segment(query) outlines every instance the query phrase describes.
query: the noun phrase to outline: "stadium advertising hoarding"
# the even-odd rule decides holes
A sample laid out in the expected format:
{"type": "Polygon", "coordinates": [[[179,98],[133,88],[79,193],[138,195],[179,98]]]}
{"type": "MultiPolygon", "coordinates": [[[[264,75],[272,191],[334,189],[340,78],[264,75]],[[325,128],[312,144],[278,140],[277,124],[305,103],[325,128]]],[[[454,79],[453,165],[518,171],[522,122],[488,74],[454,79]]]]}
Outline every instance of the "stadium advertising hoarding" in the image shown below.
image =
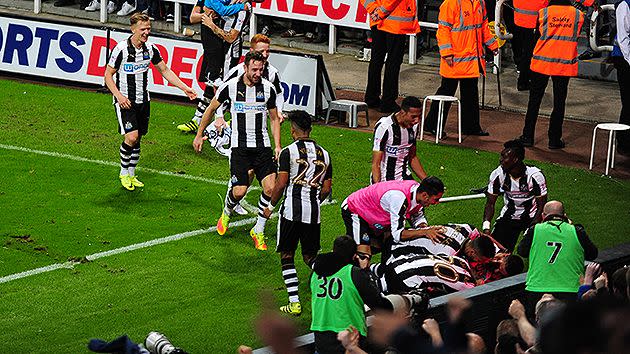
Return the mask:
{"type": "MultiPolygon", "coordinates": [[[[108,51],[107,46],[107,29],[94,28],[0,16],[0,71],[98,85],[102,85],[108,51]]],[[[316,56],[299,55],[284,53],[271,53],[270,62],[279,70],[285,97],[285,110],[302,109],[312,114],[316,113],[316,91],[318,60],[316,56]]],[[[206,85],[197,81],[202,61],[203,50],[200,42],[152,36],[150,40],[155,44],[166,63],[183,81],[201,94],[206,85]]],[[[156,69],[152,67],[152,75],[149,75],[149,92],[171,95],[183,96],[183,92],[167,83],[156,69]]],[[[110,31],[109,47],[113,48],[118,42],[125,40],[130,34],[126,32],[110,31]]]]}
{"type": "Polygon", "coordinates": [[[253,3],[254,7],[254,13],[258,15],[264,15],[288,18],[313,22],[318,23],[322,23],[355,28],[369,29],[368,19],[366,10],[361,4],[359,0],[265,0],[261,3],[253,3]]]}

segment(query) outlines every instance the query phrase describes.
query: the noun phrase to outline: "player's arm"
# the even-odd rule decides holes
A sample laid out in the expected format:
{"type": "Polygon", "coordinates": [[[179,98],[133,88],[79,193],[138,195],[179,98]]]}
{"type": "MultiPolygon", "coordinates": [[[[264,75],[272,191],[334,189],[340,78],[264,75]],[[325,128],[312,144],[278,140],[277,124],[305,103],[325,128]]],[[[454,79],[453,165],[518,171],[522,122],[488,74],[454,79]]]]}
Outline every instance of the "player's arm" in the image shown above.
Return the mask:
{"type": "Polygon", "coordinates": [[[497,170],[494,170],[490,176],[486,194],[486,203],[484,208],[484,212],[482,229],[483,233],[490,234],[491,224],[495,212],[495,208],[496,202],[501,191],[500,182],[497,170]]]}
{"type": "Polygon", "coordinates": [[[243,10],[247,11],[251,10],[251,5],[248,1],[242,2],[230,3],[229,5],[225,5],[224,3],[219,0],[205,0],[204,5],[204,11],[208,10],[212,10],[222,17],[227,16],[234,15],[243,10]]]}
{"type": "Polygon", "coordinates": [[[198,1],[196,5],[193,8],[190,15],[189,20],[191,24],[194,24],[201,23],[202,19],[202,14],[203,14],[202,10],[203,6],[203,2],[198,1]]]}
{"type": "Polygon", "coordinates": [[[320,192],[320,202],[322,202],[327,199],[332,191],[332,177],[333,171],[332,164],[333,163],[329,162],[328,166],[327,166],[320,192]]]}
{"type": "Polygon", "coordinates": [[[241,32],[233,28],[229,31],[225,31],[214,23],[211,17],[204,14],[202,14],[201,19],[202,24],[208,27],[219,37],[228,43],[233,43],[237,39],[241,32]]]}
{"type": "Polygon", "coordinates": [[[422,237],[426,237],[434,241],[440,241],[444,236],[442,227],[433,227],[423,228],[415,230],[405,229],[405,217],[408,206],[407,201],[403,193],[399,191],[388,191],[383,196],[380,203],[384,210],[390,213],[391,233],[392,237],[395,242],[410,240],[422,237]]]}
{"type": "MultiPolygon", "coordinates": [[[[203,133],[210,122],[216,111],[221,104],[217,99],[216,95],[211,101],[209,106],[207,108],[202,117],[202,119],[197,130],[197,133],[193,141],[193,147],[196,152],[201,152],[203,144],[204,139],[203,138],[203,133]]],[[[216,120],[223,119],[224,118],[219,118],[216,120]]]]}
{"type": "Polygon", "coordinates": [[[427,174],[417,156],[417,148],[415,144],[413,144],[409,152],[409,156],[411,156],[410,161],[410,166],[412,170],[420,180],[422,180],[427,177],[427,174]]]}
{"type": "Polygon", "coordinates": [[[155,64],[154,64],[160,73],[168,82],[177,87],[185,93],[191,101],[197,97],[197,93],[191,88],[187,85],[169,68],[168,68],[163,60],[162,60],[155,64]]]}
{"type": "Polygon", "coordinates": [[[546,180],[542,172],[537,172],[532,175],[532,181],[533,187],[532,191],[536,197],[535,200],[536,206],[537,208],[536,213],[532,221],[532,224],[538,223],[542,221],[542,212],[545,205],[547,201],[547,193],[546,180]]]}
{"type": "Polygon", "coordinates": [[[276,97],[277,95],[275,90],[272,86],[270,89],[270,95],[267,101],[267,110],[268,110],[271,122],[271,129],[272,135],[274,139],[275,149],[275,156],[277,160],[282,149],[281,140],[281,127],[282,117],[280,117],[276,104],[276,97]]]}
{"type": "Polygon", "coordinates": [[[385,128],[383,124],[376,123],[378,124],[375,126],[373,142],[371,171],[372,175],[372,183],[378,183],[381,179],[381,174],[380,165],[383,158],[389,136],[387,135],[389,134],[387,128],[385,128]]]}
{"type": "Polygon", "coordinates": [[[118,71],[113,67],[107,64],[104,76],[105,84],[116,99],[122,109],[131,109],[131,103],[129,99],[123,95],[118,89],[113,79],[113,75],[118,71]]]}

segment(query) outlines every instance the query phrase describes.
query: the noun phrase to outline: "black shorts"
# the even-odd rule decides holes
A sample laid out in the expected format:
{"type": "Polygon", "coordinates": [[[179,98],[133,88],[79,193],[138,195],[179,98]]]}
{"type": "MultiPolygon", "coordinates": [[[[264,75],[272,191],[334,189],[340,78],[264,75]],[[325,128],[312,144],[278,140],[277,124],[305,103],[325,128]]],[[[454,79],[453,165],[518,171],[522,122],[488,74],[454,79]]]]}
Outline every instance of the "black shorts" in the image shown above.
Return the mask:
{"type": "Polygon", "coordinates": [[[353,237],[357,245],[371,245],[371,240],[376,237],[375,231],[370,227],[368,223],[357,214],[355,214],[348,210],[347,206],[346,201],[344,201],[341,208],[342,218],[344,222],[346,229],[346,235],[353,237]]]}
{"type": "Polygon", "coordinates": [[[249,185],[248,171],[253,169],[257,179],[261,184],[264,177],[277,172],[277,166],[271,148],[266,147],[262,148],[231,148],[230,166],[231,180],[233,186],[249,185]]]}
{"type": "Polygon", "coordinates": [[[492,231],[492,236],[500,243],[511,252],[513,251],[517,243],[519,237],[522,232],[526,231],[530,224],[532,220],[516,220],[505,218],[498,218],[495,222],[494,228],[492,231]]]}
{"type": "MultiPolygon", "coordinates": [[[[203,58],[201,67],[198,78],[198,82],[208,83],[212,84],[216,80],[222,78],[222,70],[224,62],[224,43],[223,39],[214,34],[209,27],[201,25],[201,41],[203,48],[203,58]]],[[[216,21],[214,21],[217,26],[221,27],[221,24],[216,21]]]]}
{"type": "Polygon", "coordinates": [[[295,252],[299,242],[301,245],[303,255],[316,255],[321,248],[320,242],[321,228],[321,223],[314,224],[304,223],[297,221],[292,221],[285,218],[282,216],[278,222],[278,231],[276,252],[295,252]]]}
{"type": "Polygon", "coordinates": [[[148,130],[150,111],[150,102],[146,102],[141,104],[133,103],[131,109],[123,109],[119,106],[119,102],[114,104],[119,125],[119,132],[123,135],[137,130],[142,137],[147,134],[148,130]]]}

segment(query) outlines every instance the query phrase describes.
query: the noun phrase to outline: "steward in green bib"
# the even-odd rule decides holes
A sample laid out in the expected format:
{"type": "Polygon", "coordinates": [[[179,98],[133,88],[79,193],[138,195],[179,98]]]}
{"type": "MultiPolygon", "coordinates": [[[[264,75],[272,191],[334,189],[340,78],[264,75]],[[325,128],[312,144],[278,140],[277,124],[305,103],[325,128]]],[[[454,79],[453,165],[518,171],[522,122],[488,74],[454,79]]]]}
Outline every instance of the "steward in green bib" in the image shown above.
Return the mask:
{"type": "Polygon", "coordinates": [[[410,298],[401,299],[406,296],[397,296],[399,301],[389,299],[382,295],[375,279],[368,270],[362,269],[352,264],[357,255],[357,246],[354,240],[348,236],[341,236],[334,240],[333,252],[318,255],[314,262],[310,285],[312,297],[312,316],[311,329],[314,333],[314,340],[317,353],[321,354],[338,353],[345,353],[345,349],[337,339],[337,333],[347,329],[351,326],[357,328],[360,334],[359,346],[365,350],[367,332],[364,305],[368,305],[372,309],[380,309],[392,311],[400,303],[405,302],[413,304],[414,300],[410,298]]]}
{"type": "Polygon", "coordinates": [[[526,233],[518,248],[518,253],[522,256],[529,259],[529,268],[526,280],[526,291],[534,293],[533,297],[537,299],[545,293],[551,293],[560,300],[576,300],[578,289],[580,285],[580,277],[585,271],[584,261],[596,259],[598,252],[597,247],[592,243],[582,225],[573,225],[567,217],[561,202],[557,201],[551,201],[545,204],[542,215],[544,221],[529,228],[526,233]]]}

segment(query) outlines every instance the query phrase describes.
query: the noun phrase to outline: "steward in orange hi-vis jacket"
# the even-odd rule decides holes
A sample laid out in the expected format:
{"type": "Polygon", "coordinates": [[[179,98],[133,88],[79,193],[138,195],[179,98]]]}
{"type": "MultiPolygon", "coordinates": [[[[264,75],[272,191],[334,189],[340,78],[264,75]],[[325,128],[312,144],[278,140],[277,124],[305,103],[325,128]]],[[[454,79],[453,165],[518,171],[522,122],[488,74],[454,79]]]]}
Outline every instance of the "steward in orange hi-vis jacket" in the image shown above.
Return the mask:
{"type": "MultiPolygon", "coordinates": [[[[445,0],[440,7],[438,22],[437,39],[441,58],[440,65],[441,85],[435,94],[453,96],[459,84],[462,117],[462,130],[465,135],[488,135],[488,133],[482,130],[479,121],[478,82],[478,77],[485,74],[485,46],[496,53],[499,45],[489,31],[484,0],[445,0]]],[[[432,102],[430,111],[424,129],[429,133],[435,133],[437,122],[438,102],[432,102]]],[[[448,112],[450,105],[445,102],[444,109],[444,123],[448,112]]]]}
{"type": "Polygon", "coordinates": [[[406,36],[410,34],[415,34],[421,32],[417,17],[416,0],[360,0],[370,16],[370,25],[372,33],[372,40],[371,58],[369,66],[365,100],[369,107],[379,108],[381,112],[397,112],[400,108],[395,101],[398,97],[399,89],[398,85],[400,66],[402,62],[405,48],[406,36]],[[381,98],[381,72],[384,65],[385,67],[381,98]]]}
{"type": "Polygon", "coordinates": [[[534,141],[536,123],[542,98],[550,77],[553,83],[553,93],[554,105],[550,120],[548,135],[550,149],[559,149],[565,146],[562,136],[562,127],[564,116],[568,84],[571,76],[577,76],[578,70],[577,55],[577,46],[578,36],[584,21],[584,16],[581,12],[571,5],[570,0],[550,0],[550,6],[539,11],[538,22],[540,37],[536,43],[531,62],[531,86],[525,124],[521,140],[525,146],[532,146],[534,141]]]}

